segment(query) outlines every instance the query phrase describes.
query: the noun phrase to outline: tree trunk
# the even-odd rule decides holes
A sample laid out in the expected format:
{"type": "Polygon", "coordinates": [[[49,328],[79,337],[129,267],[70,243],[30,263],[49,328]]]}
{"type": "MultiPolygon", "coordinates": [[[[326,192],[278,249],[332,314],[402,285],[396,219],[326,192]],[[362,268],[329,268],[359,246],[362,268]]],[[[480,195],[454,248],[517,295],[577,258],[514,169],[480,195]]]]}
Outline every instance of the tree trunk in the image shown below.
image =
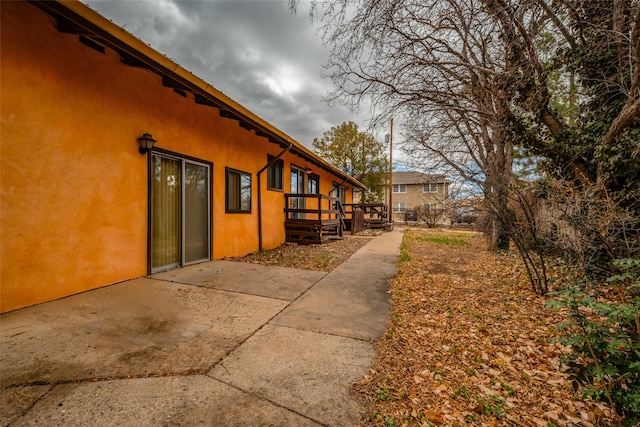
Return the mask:
{"type": "Polygon", "coordinates": [[[495,193],[492,195],[491,208],[491,231],[489,245],[489,251],[509,250],[510,242],[509,232],[510,226],[510,218],[508,206],[508,194],[506,191],[509,183],[500,183],[494,189],[495,193]]]}

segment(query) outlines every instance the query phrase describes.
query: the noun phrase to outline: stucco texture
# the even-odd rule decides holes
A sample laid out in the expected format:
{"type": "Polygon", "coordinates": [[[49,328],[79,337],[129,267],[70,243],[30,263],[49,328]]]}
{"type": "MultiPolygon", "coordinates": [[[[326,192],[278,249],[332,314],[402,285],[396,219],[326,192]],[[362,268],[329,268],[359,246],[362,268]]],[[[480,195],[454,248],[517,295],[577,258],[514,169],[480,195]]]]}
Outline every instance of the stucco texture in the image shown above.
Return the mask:
{"type": "MultiPolygon", "coordinates": [[[[148,204],[148,158],[138,153],[136,138],[146,132],[152,133],[160,149],[212,163],[212,258],[243,255],[258,250],[257,173],[267,163],[267,154],[278,155],[282,148],[240,127],[238,121],[222,118],[216,108],[195,104],[192,93],[184,97],[163,86],[161,77],[149,70],[124,65],[117,53],[109,49],[101,53],[79,42],[77,35],[57,32],[54,19],[27,2],[1,2],[2,59],[1,64],[1,210],[1,288],[0,311],[7,311],[141,276],[147,274],[148,204]],[[252,173],[252,210],[250,214],[225,213],[225,167],[252,173]]],[[[284,243],[284,193],[290,190],[290,165],[308,166],[305,160],[290,153],[285,153],[284,192],[266,190],[267,174],[262,174],[263,245],[266,250],[284,243]]],[[[314,170],[320,177],[320,191],[327,195],[336,177],[324,170],[314,170]]]]}

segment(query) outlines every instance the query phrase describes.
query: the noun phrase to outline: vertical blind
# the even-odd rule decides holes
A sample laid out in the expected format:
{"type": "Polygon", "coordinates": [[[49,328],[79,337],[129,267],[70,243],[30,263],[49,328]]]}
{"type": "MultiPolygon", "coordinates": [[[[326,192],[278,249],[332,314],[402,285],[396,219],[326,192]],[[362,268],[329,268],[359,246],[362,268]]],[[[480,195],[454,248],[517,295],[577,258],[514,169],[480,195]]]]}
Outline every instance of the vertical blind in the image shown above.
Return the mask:
{"type": "Polygon", "coordinates": [[[184,189],[185,195],[185,234],[184,238],[185,252],[185,262],[187,263],[209,258],[209,252],[208,238],[209,220],[209,200],[208,167],[187,162],[184,165],[185,171],[184,189]]]}
{"type": "Polygon", "coordinates": [[[181,258],[181,180],[181,161],[153,155],[152,212],[152,267],[179,265],[181,258]]]}

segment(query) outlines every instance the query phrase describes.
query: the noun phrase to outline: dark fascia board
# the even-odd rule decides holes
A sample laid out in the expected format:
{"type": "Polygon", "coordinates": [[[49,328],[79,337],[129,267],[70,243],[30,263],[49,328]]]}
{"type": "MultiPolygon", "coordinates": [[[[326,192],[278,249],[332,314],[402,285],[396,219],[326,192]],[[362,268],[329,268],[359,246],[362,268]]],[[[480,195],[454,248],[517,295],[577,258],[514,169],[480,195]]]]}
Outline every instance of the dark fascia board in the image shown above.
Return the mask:
{"type": "Polygon", "coordinates": [[[254,129],[257,135],[266,137],[271,142],[284,147],[292,145],[297,154],[306,160],[342,178],[356,187],[366,189],[364,185],[324,160],[311,151],[263,120],[204,81],[183,68],[172,60],[161,54],[121,27],[103,17],[79,1],[68,1],[27,0],[32,4],[55,18],[57,29],[62,32],[86,36],[99,39],[108,47],[116,51],[120,56],[123,64],[148,69],[157,74],[164,80],[162,85],[193,93],[196,103],[218,108],[221,116],[244,123],[243,127],[254,129]]]}

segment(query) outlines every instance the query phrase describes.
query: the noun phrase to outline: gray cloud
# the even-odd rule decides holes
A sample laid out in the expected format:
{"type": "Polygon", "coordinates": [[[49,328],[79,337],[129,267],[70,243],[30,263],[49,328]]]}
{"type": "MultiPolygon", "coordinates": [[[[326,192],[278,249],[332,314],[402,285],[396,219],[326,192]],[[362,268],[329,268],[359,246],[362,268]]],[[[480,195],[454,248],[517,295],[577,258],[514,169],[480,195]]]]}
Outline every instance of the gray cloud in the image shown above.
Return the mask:
{"type": "Polygon", "coordinates": [[[352,113],[345,107],[337,106],[329,107],[322,99],[331,88],[330,80],[321,78],[323,64],[327,59],[328,53],[308,17],[304,1],[295,16],[287,10],[286,0],[227,0],[223,1],[177,0],[82,0],[89,6],[203,79],[301,143],[310,146],[314,137],[319,137],[331,127],[352,120],[364,128],[369,117],[352,113]]]}

